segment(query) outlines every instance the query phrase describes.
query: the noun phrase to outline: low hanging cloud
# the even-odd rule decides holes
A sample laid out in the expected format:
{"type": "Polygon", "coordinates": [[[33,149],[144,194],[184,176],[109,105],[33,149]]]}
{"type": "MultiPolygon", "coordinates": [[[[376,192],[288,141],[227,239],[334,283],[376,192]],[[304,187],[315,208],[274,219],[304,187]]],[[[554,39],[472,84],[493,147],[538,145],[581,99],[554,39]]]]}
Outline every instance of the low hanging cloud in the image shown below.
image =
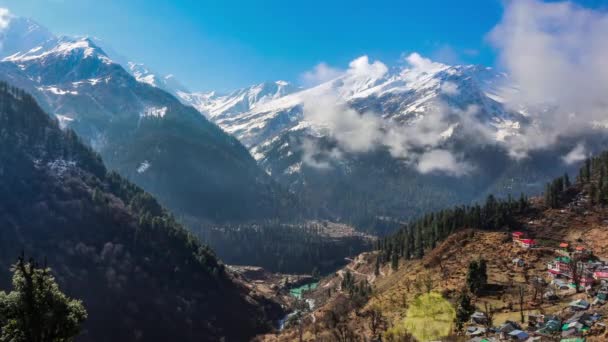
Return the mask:
{"type": "Polygon", "coordinates": [[[558,142],[561,137],[579,135],[587,132],[591,123],[605,123],[608,118],[608,70],[605,65],[608,58],[608,45],[605,40],[608,35],[608,12],[588,9],[569,2],[548,3],[534,0],[507,1],[502,20],[489,35],[490,40],[498,50],[500,62],[509,74],[517,90],[506,92],[502,95],[513,108],[527,108],[527,113],[533,124],[523,128],[521,134],[506,141],[511,151],[511,155],[517,157],[525,156],[529,150],[546,148],[558,142]]]}
{"type": "Polygon", "coordinates": [[[11,12],[6,8],[0,8],[0,33],[5,29],[7,28],[10,23],[12,16],[11,12]]]}
{"type": "MultiPolygon", "coordinates": [[[[423,173],[437,172],[457,176],[465,175],[474,168],[447,150],[438,148],[452,132],[456,125],[448,120],[446,115],[456,112],[439,102],[429,107],[427,112],[413,125],[403,125],[370,111],[361,113],[344,103],[342,89],[336,89],[323,93],[315,93],[303,102],[303,118],[319,129],[325,129],[337,143],[337,149],[328,154],[309,141],[303,144],[303,163],[318,168],[327,168],[331,166],[325,158],[341,158],[343,153],[365,153],[382,147],[387,149],[393,157],[401,159],[410,164],[423,173]]],[[[351,62],[342,83],[348,88],[353,84],[372,81],[381,78],[387,74],[388,68],[379,61],[371,62],[368,57],[364,56],[351,62]]],[[[417,55],[411,56],[410,68],[422,72],[439,66],[417,55]]],[[[472,107],[458,114],[465,117],[474,115],[478,109],[472,107]]],[[[457,87],[453,87],[447,91],[457,92],[457,87]]],[[[476,127],[471,124],[466,127],[476,127]]]]}
{"type": "Polygon", "coordinates": [[[563,162],[569,165],[573,164],[578,163],[585,160],[587,158],[587,154],[585,146],[581,143],[582,144],[579,144],[567,154],[562,158],[563,162]]]}
{"type": "Polygon", "coordinates": [[[344,74],[344,71],[336,68],[334,68],[323,62],[321,62],[314,67],[313,70],[308,71],[302,74],[300,78],[303,85],[308,87],[315,86],[322,83],[329,81],[338,77],[344,74]]]}
{"type": "Polygon", "coordinates": [[[470,164],[455,157],[453,153],[447,150],[441,149],[435,149],[421,155],[417,163],[416,168],[419,172],[426,174],[427,173],[439,172],[458,177],[462,176],[473,170],[473,168],[470,164]]]}
{"type": "Polygon", "coordinates": [[[449,81],[446,81],[441,84],[441,90],[444,94],[453,96],[457,95],[461,92],[460,91],[457,84],[454,83],[449,81]]]}

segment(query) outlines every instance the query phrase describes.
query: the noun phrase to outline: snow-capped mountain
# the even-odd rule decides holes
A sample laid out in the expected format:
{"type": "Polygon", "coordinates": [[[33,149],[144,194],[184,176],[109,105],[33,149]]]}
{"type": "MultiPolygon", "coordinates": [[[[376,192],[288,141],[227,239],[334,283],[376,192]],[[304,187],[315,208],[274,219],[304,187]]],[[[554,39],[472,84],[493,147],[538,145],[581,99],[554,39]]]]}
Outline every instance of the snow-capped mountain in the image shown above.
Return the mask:
{"type": "MultiPolygon", "coordinates": [[[[228,135],[193,108],[183,104],[174,96],[163,89],[167,82],[153,77],[141,67],[128,70],[111,58],[91,37],[58,37],[46,35],[45,40],[33,39],[20,50],[4,57],[0,63],[0,79],[29,92],[49,114],[54,115],[63,127],[71,128],[87,143],[100,153],[107,165],[157,196],[164,204],[185,220],[198,223],[208,221],[245,220],[278,216],[278,202],[285,199],[284,194],[260,168],[244,147],[234,138],[228,135]]],[[[33,27],[42,32],[46,31],[29,21],[30,26],[20,25],[23,20],[14,19],[6,31],[15,36],[3,36],[6,41],[14,41],[27,34],[19,31],[19,27],[33,27]]]]}
{"type": "Polygon", "coordinates": [[[31,19],[14,16],[7,12],[2,19],[2,20],[6,22],[6,27],[0,29],[0,58],[1,58],[11,55],[20,51],[28,51],[33,48],[41,45],[48,40],[56,38],[52,33],[31,19]]]}
{"type": "Polygon", "coordinates": [[[166,75],[161,75],[151,70],[145,65],[141,63],[127,62],[126,65],[131,74],[135,77],[137,81],[162,89],[176,96],[180,94],[188,92],[187,88],[182,85],[172,74],[166,75]]]}
{"type": "MultiPolygon", "coordinates": [[[[215,97],[211,94],[201,95],[200,105],[195,105],[202,113],[210,113],[209,117],[228,132],[234,135],[252,150],[257,159],[263,158],[262,147],[267,145],[274,139],[290,130],[311,129],[318,125],[303,116],[303,107],[306,101],[314,101],[322,97],[331,96],[337,101],[361,112],[370,112],[382,118],[385,123],[391,125],[413,125],[428,112],[435,109],[440,104],[463,110],[472,105],[479,107],[479,120],[483,121],[495,134],[495,139],[499,140],[516,133],[520,116],[505,109],[498,94],[507,77],[506,75],[485,67],[472,65],[460,66],[451,66],[438,63],[434,63],[423,71],[418,68],[404,68],[391,71],[366,73],[348,72],[335,79],[312,88],[302,90],[259,102],[254,106],[231,107],[218,105],[213,106],[215,97]]],[[[221,104],[239,103],[246,91],[238,91],[229,96],[222,97],[221,104]]]]}
{"type": "Polygon", "coordinates": [[[297,90],[297,88],[284,81],[278,81],[274,82],[266,82],[234,91],[226,95],[219,95],[214,92],[200,93],[191,93],[180,91],[178,94],[182,101],[193,106],[208,117],[217,120],[253,110],[268,102],[278,99],[297,90]]]}
{"type": "Polygon", "coordinates": [[[370,217],[380,216],[403,220],[432,209],[440,209],[451,204],[483,199],[487,193],[513,194],[541,192],[539,180],[554,177],[557,167],[563,167],[560,157],[567,147],[556,147],[559,152],[547,151],[537,154],[542,163],[533,158],[517,161],[510,159],[504,142],[520,134],[522,127],[530,124],[525,110],[514,110],[507,106],[502,95],[517,91],[510,84],[508,75],[487,67],[476,65],[450,65],[434,62],[413,54],[408,66],[391,69],[364,56],[352,62],[349,69],[337,78],[310,88],[294,90],[281,96],[272,96],[263,101],[248,101],[251,90],[262,88],[255,86],[223,96],[207,93],[192,97],[181,96],[183,101],[193,104],[202,113],[241,141],[267,173],[307,201],[319,214],[368,225],[370,217]]]}

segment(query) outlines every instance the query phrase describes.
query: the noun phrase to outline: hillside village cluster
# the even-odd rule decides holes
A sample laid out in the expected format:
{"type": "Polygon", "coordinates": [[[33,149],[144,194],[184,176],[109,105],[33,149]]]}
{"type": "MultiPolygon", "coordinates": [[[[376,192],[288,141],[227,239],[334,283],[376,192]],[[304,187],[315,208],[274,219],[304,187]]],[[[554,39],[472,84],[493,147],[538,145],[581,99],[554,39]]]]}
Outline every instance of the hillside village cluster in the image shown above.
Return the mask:
{"type": "MultiPolygon", "coordinates": [[[[601,308],[608,300],[608,263],[593,255],[593,251],[587,248],[583,244],[573,245],[563,241],[558,248],[554,248],[555,256],[546,266],[546,275],[533,277],[533,281],[543,283],[543,300],[547,302],[558,302],[565,300],[563,307],[552,314],[527,313],[526,324],[510,320],[502,322],[492,322],[485,312],[475,312],[471,317],[466,332],[470,342],[521,341],[541,341],[584,342],[591,335],[596,336],[604,332],[606,327],[602,320],[601,308]],[[501,324],[497,326],[492,325],[497,323],[501,324]]],[[[527,250],[539,248],[537,241],[528,237],[522,232],[512,232],[512,239],[516,248],[527,250]]],[[[527,266],[526,261],[521,258],[516,258],[511,261],[515,267],[523,268],[527,266]]]]}

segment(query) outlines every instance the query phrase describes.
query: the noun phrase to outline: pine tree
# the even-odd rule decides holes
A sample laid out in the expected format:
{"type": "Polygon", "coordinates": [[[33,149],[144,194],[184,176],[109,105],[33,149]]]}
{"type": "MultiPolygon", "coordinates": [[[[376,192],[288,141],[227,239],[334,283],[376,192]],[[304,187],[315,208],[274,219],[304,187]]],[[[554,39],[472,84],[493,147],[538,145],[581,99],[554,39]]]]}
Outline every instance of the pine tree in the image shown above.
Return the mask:
{"type": "Polygon", "coordinates": [[[399,257],[397,253],[393,253],[392,255],[391,262],[391,267],[393,270],[394,271],[398,270],[399,264],[399,257]]]}
{"type": "Polygon", "coordinates": [[[49,268],[41,268],[32,261],[25,263],[22,256],[13,267],[13,291],[9,293],[0,292],[0,341],[27,342],[55,342],[72,341],[80,332],[81,325],[87,317],[87,312],[80,301],[69,298],[61,292],[49,268]]]}
{"type": "Polygon", "coordinates": [[[458,304],[456,314],[456,325],[458,331],[462,331],[464,324],[468,321],[470,317],[475,311],[475,307],[471,303],[471,299],[468,294],[466,290],[463,290],[460,294],[457,301],[458,304]]]}
{"type": "Polygon", "coordinates": [[[466,283],[468,288],[471,293],[478,294],[486,287],[487,283],[487,263],[485,259],[481,259],[478,261],[474,260],[470,262],[468,270],[467,275],[466,283]]]}

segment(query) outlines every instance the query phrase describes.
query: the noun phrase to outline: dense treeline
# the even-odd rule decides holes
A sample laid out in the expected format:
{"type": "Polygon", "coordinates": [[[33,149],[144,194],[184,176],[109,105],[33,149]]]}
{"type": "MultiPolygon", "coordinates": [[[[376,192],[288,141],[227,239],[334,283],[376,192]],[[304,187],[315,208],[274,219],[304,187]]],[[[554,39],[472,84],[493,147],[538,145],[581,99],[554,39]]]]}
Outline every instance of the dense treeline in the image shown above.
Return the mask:
{"type": "MultiPolygon", "coordinates": [[[[586,159],[579,171],[576,181],[576,183],[588,191],[590,204],[595,205],[597,204],[602,205],[608,204],[608,150],[596,156],[586,159]]],[[[573,193],[570,192],[572,185],[568,173],[562,177],[557,178],[547,184],[544,194],[544,201],[545,205],[551,208],[559,208],[565,203],[569,202],[573,193]]]]}
{"type": "Polygon", "coordinates": [[[377,248],[381,251],[380,262],[385,263],[390,261],[396,269],[400,258],[410,259],[423,257],[426,250],[432,249],[440,242],[459,229],[470,228],[488,230],[499,229],[505,227],[515,228],[517,223],[513,215],[525,213],[529,206],[528,199],[522,194],[518,200],[509,197],[503,200],[496,199],[493,195],[489,195],[484,205],[460,206],[425,215],[420,219],[405,226],[393,235],[379,240],[377,248]]]}
{"type": "Polygon", "coordinates": [[[10,288],[10,266],[22,251],[40,260],[47,259],[58,283],[68,296],[82,299],[89,314],[79,341],[132,340],[160,341],[175,340],[246,340],[253,335],[268,330],[270,323],[269,311],[281,315],[277,305],[255,296],[246,296],[247,290],[233,281],[211,250],[185,229],[150,195],[114,173],[108,173],[99,156],[82,143],[72,131],[62,131],[56,121],[41,110],[32,97],[4,83],[0,83],[0,228],[0,289],[10,288]]]}
{"type": "MultiPolygon", "coordinates": [[[[493,195],[489,195],[484,205],[462,206],[429,214],[416,221],[405,226],[392,236],[379,240],[377,248],[381,251],[378,263],[386,263],[390,261],[393,268],[397,268],[399,259],[422,258],[426,250],[434,248],[437,244],[459,229],[468,228],[487,230],[492,230],[504,228],[516,229],[518,225],[514,215],[523,214],[529,207],[528,199],[522,194],[517,201],[510,197],[504,200],[497,200],[493,195]]],[[[597,156],[586,160],[580,169],[576,182],[589,192],[591,204],[608,204],[608,150],[597,156]]],[[[558,208],[569,202],[576,193],[570,191],[573,185],[568,174],[561,176],[546,184],[543,200],[546,206],[552,208],[558,208]]]]}
{"type": "Polygon", "coordinates": [[[325,227],[320,223],[303,223],[299,225],[289,225],[276,222],[266,224],[233,226],[203,230],[200,234],[203,240],[213,247],[223,261],[229,264],[261,266],[272,272],[310,274],[315,269],[324,274],[331,272],[347,263],[345,257],[353,256],[370,249],[372,245],[370,240],[357,236],[349,236],[338,238],[332,238],[323,233],[325,227]]]}
{"type": "Polygon", "coordinates": [[[577,181],[579,183],[586,187],[590,195],[591,204],[597,204],[604,205],[608,204],[608,151],[605,151],[597,156],[586,160],[583,166],[581,167],[577,181]]]}

